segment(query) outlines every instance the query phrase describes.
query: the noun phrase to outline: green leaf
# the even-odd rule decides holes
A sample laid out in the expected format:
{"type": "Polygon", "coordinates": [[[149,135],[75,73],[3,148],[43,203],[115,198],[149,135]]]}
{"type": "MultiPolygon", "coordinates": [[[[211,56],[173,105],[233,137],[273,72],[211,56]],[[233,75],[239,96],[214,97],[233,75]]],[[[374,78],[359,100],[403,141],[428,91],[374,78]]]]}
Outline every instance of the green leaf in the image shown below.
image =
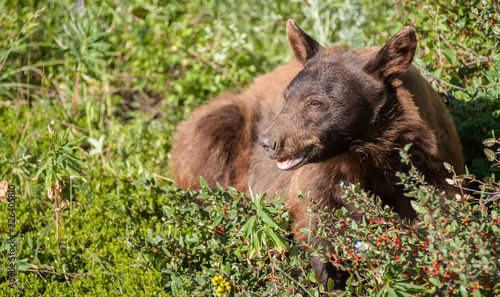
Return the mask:
{"type": "Polygon", "coordinates": [[[222,222],[223,217],[219,215],[219,216],[216,217],[213,222],[214,225],[217,226],[222,222]]]}
{"type": "Polygon", "coordinates": [[[491,161],[495,160],[495,154],[492,150],[488,149],[485,148],[484,150],[484,154],[485,154],[489,161],[491,161]]]}
{"type": "Polygon", "coordinates": [[[331,291],[329,292],[333,291],[334,287],[334,283],[333,279],[329,278],[327,283],[327,287],[328,291],[331,291]]]}
{"type": "Polygon", "coordinates": [[[174,279],[171,282],[171,289],[173,296],[180,296],[180,291],[178,286],[174,279]]]}
{"type": "Polygon", "coordinates": [[[203,189],[205,189],[209,188],[208,185],[208,184],[204,178],[200,176],[200,184],[203,189]]]}
{"type": "Polygon", "coordinates": [[[255,215],[251,217],[250,218],[245,225],[245,237],[248,238],[252,232],[255,225],[256,219],[257,219],[255,215]]]}
{"type": "Polygon", "coordinates": [[[467,297],[468,295],[467,289],[462,285],[461,284],[459,290],[461,294],[463,297],[467,297]]]}
{"type": "Polygon", "coordinates": [[[450,171],[453,169],[453,166],[446,162],[443,163],[443,164],[446,169],[450,171]]]}
{"type": "Polygon", "coordinates": [[[496,143],[496,139],[492,138],[487,138],[489,139],[485,139],[483,142],[483,145],[487,147],[491,147],[492,146],[496,143]]]}
{"type": "Polygon", "coordinates": [[[421,286],[413,284],[408,283],[404,283],[400,282],[402,283],[396,283],[393,288],[397,288],[407,293],[422,293],[427,292],[429,291],[425,288],[421,286]]]}
{"type": "Polygon", "coordinates": [[[378,291],[376,295],[376,297],[384,296],[382,295],[384,294],[386,290],[384,289],[382,289],[378,291]]]}
{"type": "Polygon", "coordinates": [[[441,285],[441,281],[439,279],[433,278],[429,278],[429,282],[433,285],[437,287],[439,287],[441,285]]]}
{"type": "Polygon", "coordinates": [[[27,269],[36,269],[39,267],[36,265],[32,265],[34,264],[27,263],[28,259],[23,259],[19,261],[18,265],[18,269],[19,271],[23,271],[27,269]]]}
{"type": "Polygon", "coordinates": [[[395,290],[389,287],[387,287],[387,290],[388,296],[397,297],[398,297],[398,293],[397,295],[395,291],[393,291],[395,290]]]}
{"type": "Polygon", "coordinates": [[[500,229],[495,225],[491,225],[491,230],[496,233],[499,232],[500,229]]]}
{"type": "Polygon", "coordinates": [[[89,62],[94,62],[98,64],[103,64],[103,65],[107,63],[107,61],[101,58],[90,56],[83,56],[82,59],[89,62]]]}
{"type": "Polygon", "coordinates": [[[86,136],[84,136],[84,137],[72,139],[68,141],[64,144],[62,145],[65,147],[69,147],[74,144],[81,141],[82,140],[86,138],[86,136]]]}
{"type": "Polygon", "coordinates": [[[351,221],[351,230],[356,231],[358,230],[358,227],[356,222],[355,221],[351,221]]]}
{"type": "Polygon", "coordinates": [[[253,244],[254,246],[255,252],[259,252],[260,251],[262,247],[262,243],[263,237],[262,238],[263,231],[261,230],[257,230],[254,234],[253,244]]]}
{"type": "Polygon", "coordinates": [[[410,202],[413,209],[417,212],[421,212],[422,210],[421,204],[419,202],[412,200],[410,202]]]}
{"type": "Polygon", "coordinates": [[[276,214],[280,211],[274,207],[264,207],[263,210],[267,212],[267,213],[276,214]]]}
{"type": "MultiPolygon", "coordinates": [[[[307,275],[307,279],[311,281],[316,282],[315,277],[315,272],[312,270],[308,272],[307,275]]],[[[329,280],[331,280],[330,278],[329,280]]]]}
{"type": "Polygon", "coordinates": [[[48,163],[46,160],[45,162],[39,169],[35,175],[34,178],[37,178],[41,173],[43,171],[47,169],[48,163]]]}
{"type": "Polygon", "coordinates": [[[267,225],[268,225],[273,228],[276,228],[277,226],[276,222],[265,212],[263,212],[261,213],[262,219],[267,225]]]}
{"type": "Polygon", "coordinates": [[[203,277],[199,274],[197,274],[195,278],[197,282],[200,286],[204,286],[206,283],[206,281],[204,277],[203,277]]]}
{"type": "Polygon", "coordinates": [[[447,58],[450,63],[450,64],[454,65],[456,62],[456,54],[454,49],[445,49],[442,51],[447,58]]]}
{"type": "Polygon", "coordinates": [[[254,202],[255,207],[257,207],[257,210],[260,211],[261,207],[262,198],[263,198],[260,194],[256,193],[254,197],[255,197],[254,202]]]}
{"type": "Polygon", "coordinates": [[[286,249],[286,241],[283,237],[278,234],[277,234],[271,229],[267,226],[263,226],[263,228],[264,232],[274,240],[272,241],[276,244],[273,247],[279,251],[280,252],[285,249],[286,249]]]}
{"type": "Polygon", "coordinates": [[[46,226],[42,231],[35,250],[35,254],[33,262],[35,262],[37,261],[37,257],[39,249],[40,246],[43,241],[44,237],[48,231],[55,223],[56,222],[52,222],[46,226]]]}

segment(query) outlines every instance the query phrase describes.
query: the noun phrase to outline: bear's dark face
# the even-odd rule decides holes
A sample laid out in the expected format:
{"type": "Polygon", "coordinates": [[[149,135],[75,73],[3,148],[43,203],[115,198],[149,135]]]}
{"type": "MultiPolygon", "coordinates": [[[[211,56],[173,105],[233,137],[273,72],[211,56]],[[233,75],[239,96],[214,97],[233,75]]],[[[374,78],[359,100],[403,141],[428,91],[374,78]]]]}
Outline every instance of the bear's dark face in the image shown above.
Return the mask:
{"type": "Polygon", "coordinates": [[[416,43],[414,29],[404,29],[390,40],[386,46],[367,60],[358,56],[355,51],[345,49],[325,50],[319,44],[306,34],[293,22],[289,22],[287,27],[290,44],[297,60],[303,64],[304,68],[292,81],[284,92],[285,104],[279,115],[259,138],[259,144],[263,146],[268,156],[277,161],[277,167],[284,170],[297,168],[308,163],[319,162],[348,151],[356,144],[366,142],[377,130],[383,120],[383,115],[379,114],[382,107],[387,104],[392,95],[391,82],[399,73],[404,73],[411,63],[415,51],[416,43]]]}
{"type": "Polygon", "coordinates": [[[276,160],[279,169],[292,169],[308,163],[321,161],[346,151],[351,147],[353,143],[361,141],[370,134],[377,114],[384,99],[385,94],[383,84],[362,69],[367,62],[353,56],[352,52],[340,50],[318,55],[309,61],[304,68],[292,81],[284,92],[285,104],[280,114],[261,137],[261,143],[267,139],[274,149],[266,148],[269,157],[276,160]]]}

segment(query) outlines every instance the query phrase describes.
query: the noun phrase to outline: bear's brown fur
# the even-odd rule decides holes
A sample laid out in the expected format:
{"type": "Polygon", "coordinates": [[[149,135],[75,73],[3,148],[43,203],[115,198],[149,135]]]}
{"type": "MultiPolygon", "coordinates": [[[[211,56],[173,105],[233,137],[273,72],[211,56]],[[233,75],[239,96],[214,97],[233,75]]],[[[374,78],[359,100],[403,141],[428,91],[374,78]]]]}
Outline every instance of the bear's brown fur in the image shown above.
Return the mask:
{"type": "MultiPolygon", "coordinates": [[[[210,186],[215,187],[216,182],[248,192],[250,186],[253,192],[275,193],[281,189],[285,195],[294,217],[293,230],[308,227],[309,219],[305,205],[296,200],[298,189],[332,209],[346,206],[336,186],[342,181],[360,184],[362,188],[377,195],[403,217],[415,220],[416,216],[408,198],[404,197],[402,187],[396,185],[395,172],[405,170],[400,161],[399,152],[394,148],[401,148],[412,142],[411,152],[413,163],[426,175],[426,181],[451,195],[457,191],[443,180],[449,175],[443,166],[443,162],[451,163],[460,174],[463,167],[462,150],[453,120],[439,96],[411,64],[416,48],[416,36],[413,28],[407,26],[390,39],[383,48],[368,48],[356,50],[339,47],[324,48],[300,29],[293,21],[289,20],[287,27],[289,41],[296,59],[291,62],[255,79],[254,83],[240,94],[228,93],[209,101],[193,112],[192,116],[178,126],[172,151],[172,167],[177,186],[181,188],[199,189],[199,177],[203,176],[210,186]]],[[[319,281],[324,284],[332,277],[339,284],[340,275],[330,266],[315,258],[311,263],[319,281]]],[[[307,235],[296,231],[297,241],[307,241],[307,235]]]]}

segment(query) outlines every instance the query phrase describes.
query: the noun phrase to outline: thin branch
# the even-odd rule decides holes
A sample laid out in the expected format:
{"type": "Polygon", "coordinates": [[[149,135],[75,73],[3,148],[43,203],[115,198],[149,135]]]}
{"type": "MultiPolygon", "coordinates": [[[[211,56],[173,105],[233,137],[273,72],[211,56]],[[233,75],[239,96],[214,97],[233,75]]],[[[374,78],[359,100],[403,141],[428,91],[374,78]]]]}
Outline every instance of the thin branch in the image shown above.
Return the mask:
{"type": "Polygon", "coordinates": [[[91,272],[83,273],[75,273],[59,272],[47,270],[31,269],[26,269],[23,271],[34,272],[39,274],[42,273],[46,273],[58,275],[60,274],[72,277],[84,277],[90,274],[91,274],[91,272]]]}
{"type": "Polygon", "coordinates": [[[46,118],[57,122],[63,125],[79,130],[83,132],[85,132],[87,131],[83,128],[77,126],[73,124],[66,122],[62,120],[57,119],[41,113],[35,112],[38,115],[42,116],[46,118]]]}
{"type": "Polygon", "coordinates": [[[139,261],[135,259],[131,259],[131,260],[144,267],[154,272],[156,271],[152,268],[139,262],[139,261]]]}
{"type": "Polygon", "coordinates": [[[175,183],[175,180],[171,179],[167,177],[162,176],[157,174],[154,174],[155,179],[156,178],[159,178],[170,182],[175,183]]]}
{"type": "Polygon", "coordinates": [[[442,83],[450,87],[460,90],[468,92],[472,92],[478,90],[476,89],[469,89],[463,88],[459,86],[454,85],[436,77],[432,73],[421,67],[417,65],[414,65],[415,67],[423,72],[429,76],[434,80],[438,82],[442,83]]]}

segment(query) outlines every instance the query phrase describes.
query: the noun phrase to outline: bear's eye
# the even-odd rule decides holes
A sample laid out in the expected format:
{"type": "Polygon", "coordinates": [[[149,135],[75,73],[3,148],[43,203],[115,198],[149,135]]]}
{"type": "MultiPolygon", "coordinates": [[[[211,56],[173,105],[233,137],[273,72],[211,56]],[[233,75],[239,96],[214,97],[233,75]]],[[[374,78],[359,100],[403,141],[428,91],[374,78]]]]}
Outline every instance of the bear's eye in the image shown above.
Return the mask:
{"type": "Polygon", "coordinates": [[[309,104],[310,106],[315,107],[320,107],[322,104],[323,103],[317,100],[311,100],[309,104]]]}

